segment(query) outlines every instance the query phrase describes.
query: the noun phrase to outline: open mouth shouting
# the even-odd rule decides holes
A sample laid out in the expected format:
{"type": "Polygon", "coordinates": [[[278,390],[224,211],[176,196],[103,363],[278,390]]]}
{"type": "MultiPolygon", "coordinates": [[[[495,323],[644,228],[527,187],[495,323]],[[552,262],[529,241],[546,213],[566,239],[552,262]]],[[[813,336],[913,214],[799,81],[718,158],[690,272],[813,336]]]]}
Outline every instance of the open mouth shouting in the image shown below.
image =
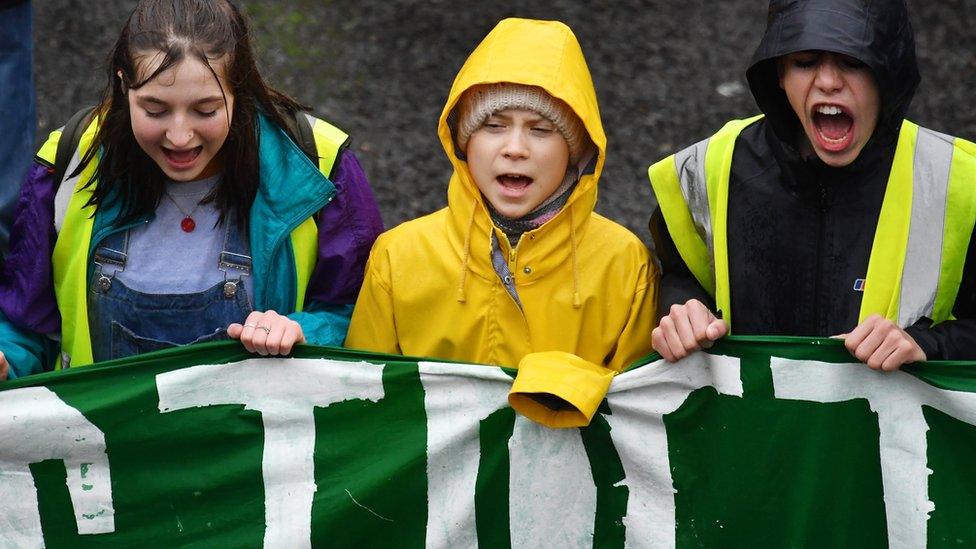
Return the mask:
{"type": "Polygon", "coordinates": [[[872,136],[878,123],[881,106],[880,92],[872,70],[863,61],[846,55],[818,50],[810,50],[792,53],[779,58],[779,83],[789,103],[802,125],[806,139],[796,143],[802,154],[814,153],[827,165],[833,167],[847,166],[857,158],[872,136]],[[808,145],[813,151],[804,150],[808,145]]]}
{"type": "Polygon", "coordinates": [[[162,147],[163,154],[170,165],[175,169],[186,169],[192,167],[202,151],[202,145],[188,149],[178,150],[162,147]]]}
{"type": "Polygon", "coordinates": [[[840,105],[823,103],[816,105],[813,109],[811,116],[815,131],[814,135],[820,147],[829,152],[842,152],[850,146],[855,134],[855,120],[847,108],[840,105]]]}
{"type": "Polygon", "coordinates": [[[496,180],[501,187],[504,193],[509,195],[516,196],[521,194],[532,184],[533,178],[520,174],[513,174],[503,174],[496,177],[496,180]]]}

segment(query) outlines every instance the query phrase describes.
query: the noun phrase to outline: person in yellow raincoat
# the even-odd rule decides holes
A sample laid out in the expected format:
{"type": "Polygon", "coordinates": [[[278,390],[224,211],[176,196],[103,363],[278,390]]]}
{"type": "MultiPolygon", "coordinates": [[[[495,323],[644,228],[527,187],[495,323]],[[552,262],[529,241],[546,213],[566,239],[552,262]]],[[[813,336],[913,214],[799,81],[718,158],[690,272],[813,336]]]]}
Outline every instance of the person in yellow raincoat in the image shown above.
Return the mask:
{"type": "MultiPolygon", "coordinates": [[[[475,49],[459,72],[439,120],[438,135],[454,169],[448,188],[448,207],[405,223],[381,235],[371,251],[364,282],[352,319],[345,346],[359,349],[515,367],[530,353],[551,351],[532,368],[544,378],[548,373],[586,370],[607,378],[651,351],[650,333],[654,326],[658,272],[642,242],[628,230],[594,212],[599,178],[605,162],[606,142],[593,83],[577,39],[566,25],[553,21],[507,19],[500,22],[475,49]]],[[[585,385],[585,377],[565,383],[585,385]]]]}

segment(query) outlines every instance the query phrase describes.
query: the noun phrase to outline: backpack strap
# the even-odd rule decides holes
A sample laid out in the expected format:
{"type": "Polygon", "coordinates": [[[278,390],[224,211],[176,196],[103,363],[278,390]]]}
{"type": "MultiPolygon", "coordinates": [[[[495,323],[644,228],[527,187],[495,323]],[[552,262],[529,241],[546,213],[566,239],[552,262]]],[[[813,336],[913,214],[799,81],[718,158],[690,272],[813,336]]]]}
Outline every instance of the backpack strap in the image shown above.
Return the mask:
{"type": "MultiPolygon", "coordinates": [[[[312,162],[315,166],[322,166],[321,158],[318,153],[319,147],[316,141],[316,131],[312,125],[317,120],[305,111],[288,111],[281,114],[285,123],[287,132],[312,162]]],[[[336,159],[339,152],[348,147],[350,138],[343,132],[327,123],[323,125],[333,131],[326,131],[326,138],[337,146],[336,159]]],[[[331,172],[325,175],[332,179],[337,162],[332,165],[331,172]]],[[[320,132],[325,131],[320,128],[320,132]]]]}
{"type": "Polygon", "coordinates": [[[286,133],[296,141],[296,143],[310,160],[317,166],[319,161],[317,150],[311,125],[303,111],[297,111],[278,109],[282,119],[285,123],[286,129],[286,133]]]}
{"type": "Polygon", "coordinates": [[[78,148],[82,134],[87,127],[95,107],[90,106],[77,111],[64,126],[56,149],[54,167],[54,180],[59,188],[64,178],[73,154],[78,148]]]}
{"type": "Polygon", "coordinates": [[[293,111],[290,118],[295,121],[297,129],[296,134],[299,140],[299,145],[314,164],[318,165],[319,160],[313,130],[308,118],[304,112],[293,111]]]}

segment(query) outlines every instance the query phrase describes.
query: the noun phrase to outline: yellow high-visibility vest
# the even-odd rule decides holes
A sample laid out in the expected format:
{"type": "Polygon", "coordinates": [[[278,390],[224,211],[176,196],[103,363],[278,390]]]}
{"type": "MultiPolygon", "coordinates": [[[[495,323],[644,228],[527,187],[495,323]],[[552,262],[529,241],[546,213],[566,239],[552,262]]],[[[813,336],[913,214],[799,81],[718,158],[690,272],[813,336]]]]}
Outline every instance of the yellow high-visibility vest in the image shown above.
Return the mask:
{"type": "MultiPolygon", "coordinates": [[[[976,144],[926,129],[906,120],[902,124],[870,256],[859,321],[876,312],[905,328],[924,316],[938,323],[951,318],[976,217],[976,144]]],[[[656,163],[649,168],[648,174],[670,234],[681,257],[703,288],[714,298],[716,307],[733,330],[730,290],[727,223],[730,172],[736,139],[745,128],[758,121],[762,116],[731,121],[713,136],[656,163]]]]}

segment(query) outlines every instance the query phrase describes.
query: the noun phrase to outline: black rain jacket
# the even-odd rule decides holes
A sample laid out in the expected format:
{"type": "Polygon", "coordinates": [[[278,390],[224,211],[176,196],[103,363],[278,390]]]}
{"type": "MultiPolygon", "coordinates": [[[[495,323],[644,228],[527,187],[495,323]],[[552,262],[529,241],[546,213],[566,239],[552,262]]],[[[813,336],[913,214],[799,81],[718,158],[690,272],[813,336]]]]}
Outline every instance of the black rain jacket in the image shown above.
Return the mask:
{"type": "MultiPolygon", "coordinates": [[[[857,325],[862,296],[857,281],[866,277],[870,253],[900,127],[919,81],[914,40],[904,0],[771,0],[767,30],[746,73],[753,94],[765,118],[744,130],[736,141],[730,177],[728,228],[731,294],[735,334],[830,336],[849,332],[857,325]],[[880,89],[881,107],[876,131],[855,162],[842,168],[828,167],[815,156],[803,159],[797,152],[797,138],[803,130],[780,85],[775,60],[782,55],[805,50],[820,50],[844,54],[860,60],[872,70],[880,89]]],[[[962,283],[953,311],[956,320],[935,325],[925,318],[907,329],[930,359],[976,359],[976,253],[971,239],[962,283]]],[[[658,313],[666,315],[671,305],[697,298],[714,310],[714,303],[679,257],[659,209],[651,217],[650,228],[662,267],[658,313]]]]}

